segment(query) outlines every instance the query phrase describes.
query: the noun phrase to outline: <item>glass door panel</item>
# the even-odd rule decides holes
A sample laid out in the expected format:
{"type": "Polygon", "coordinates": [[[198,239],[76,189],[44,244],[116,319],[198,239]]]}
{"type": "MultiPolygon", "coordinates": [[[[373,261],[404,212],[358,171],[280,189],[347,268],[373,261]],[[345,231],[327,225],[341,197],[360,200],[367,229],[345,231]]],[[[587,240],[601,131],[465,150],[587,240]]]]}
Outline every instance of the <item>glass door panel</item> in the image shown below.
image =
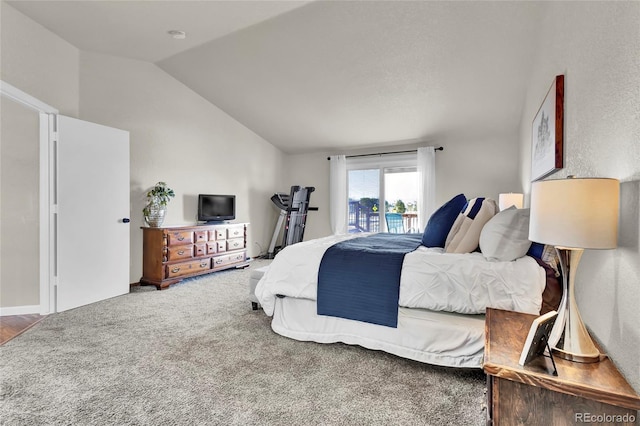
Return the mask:
{"type": "Polygon", "coordinates": [[[348,233],[369,232],[380,232],[380,169],[355,170],[348,170],[348,233]]]}
{"type": "Polygon", "coordinates": [[[388,232],[405,233],[409,233],[418,232],[418,178],[416,168],[384,169],[384,175],[385,213],[386,215],[388,232]],[[401,224],[397,222],[401,220],[401,224]]]}

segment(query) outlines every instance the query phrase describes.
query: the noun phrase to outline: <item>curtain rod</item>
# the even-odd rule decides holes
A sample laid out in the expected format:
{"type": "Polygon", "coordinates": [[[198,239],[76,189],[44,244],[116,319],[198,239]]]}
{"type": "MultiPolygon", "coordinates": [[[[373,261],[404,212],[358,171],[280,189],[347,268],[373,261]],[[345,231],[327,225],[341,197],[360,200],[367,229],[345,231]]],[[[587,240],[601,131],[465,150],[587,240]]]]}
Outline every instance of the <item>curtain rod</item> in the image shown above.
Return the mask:
{"type": "MultiPolygon", "coordinates": [[[[390,152],[378,153],[367,154],[353,155],[346,156],[346,158],[354,158],[359,157],[376,156],[394,154],[410,153],[414,153],[417,152],[417,148],[413,150],[399,151],[390,152]]],[[[437,147],[433,149],[435,150],[433,151],[442,151],[445,149],[442,147],[437,147]]],[[[327,160],[330,160],[330,157],[327,157],[327,160]]]]}

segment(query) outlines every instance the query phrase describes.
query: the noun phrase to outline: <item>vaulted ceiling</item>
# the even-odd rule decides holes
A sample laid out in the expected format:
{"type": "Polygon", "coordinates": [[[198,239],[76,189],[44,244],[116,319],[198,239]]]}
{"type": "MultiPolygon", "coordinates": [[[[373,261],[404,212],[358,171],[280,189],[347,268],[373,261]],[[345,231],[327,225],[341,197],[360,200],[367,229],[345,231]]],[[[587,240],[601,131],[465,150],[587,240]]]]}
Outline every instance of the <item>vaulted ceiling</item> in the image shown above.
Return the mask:
{"type": "Polygon", "coordinates": [[[152,62],[273,144],[290,153],[398,144],[413,141],[435,141],[444,134],[517,133],[530,65],[536,49],[537,29],[543,2],[339,1],[54,1],[12,1],[8,3],[80,49],[152,62]],[[170,30],[186,31],[186,39],[172,39],[166,32],[170,30]]]}

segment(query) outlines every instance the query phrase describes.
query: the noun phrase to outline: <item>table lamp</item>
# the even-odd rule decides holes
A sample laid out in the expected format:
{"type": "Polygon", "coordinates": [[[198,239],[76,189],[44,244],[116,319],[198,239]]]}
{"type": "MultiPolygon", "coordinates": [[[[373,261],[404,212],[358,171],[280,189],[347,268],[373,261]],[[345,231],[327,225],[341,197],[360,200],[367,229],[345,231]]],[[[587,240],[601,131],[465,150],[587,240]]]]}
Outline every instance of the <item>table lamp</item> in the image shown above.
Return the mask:
{"type": "Polygon", "coordinates": [[[517,209],[522,209],[523,205],[524,195],[521,193],[500,193],[498,201],[499,209],[501,211],[514,205],[517,209]]]}
{"type": "Polygon", "coordinates": [[[563,276],[563,293],[556,322],[549,339],[553,352],[562,358],[583,363],[599,362],[600,355],[581,318],[575,299],[575,285],[577,268],[584,249],[613,249],[617,245],[619,198],[619,181],[615,179],[601,178],[576,178],[570,177],[566,179],[538,181],[532,184],[531,193],[529,240],[555,246],[559,258],[563,276]]]}

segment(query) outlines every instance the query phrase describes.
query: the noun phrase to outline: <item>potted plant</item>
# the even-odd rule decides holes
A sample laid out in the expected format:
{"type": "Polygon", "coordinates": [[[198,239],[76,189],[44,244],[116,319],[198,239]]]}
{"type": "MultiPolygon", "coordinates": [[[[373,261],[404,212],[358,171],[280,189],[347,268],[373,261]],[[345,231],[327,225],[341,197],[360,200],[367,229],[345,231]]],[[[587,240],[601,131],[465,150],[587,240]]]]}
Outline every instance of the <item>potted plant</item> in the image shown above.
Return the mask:
{"type": "Polygon", "coordinates": [[[147,205],[144,207],[143,212],[146,223],[151,227],[160,227],[163,223],[166,211],[166,207],[171,198],[175,196],[175,194],[173,190],[167,186],[166,182],[158,182],[146,193],[147,201],[147,205]]]}

